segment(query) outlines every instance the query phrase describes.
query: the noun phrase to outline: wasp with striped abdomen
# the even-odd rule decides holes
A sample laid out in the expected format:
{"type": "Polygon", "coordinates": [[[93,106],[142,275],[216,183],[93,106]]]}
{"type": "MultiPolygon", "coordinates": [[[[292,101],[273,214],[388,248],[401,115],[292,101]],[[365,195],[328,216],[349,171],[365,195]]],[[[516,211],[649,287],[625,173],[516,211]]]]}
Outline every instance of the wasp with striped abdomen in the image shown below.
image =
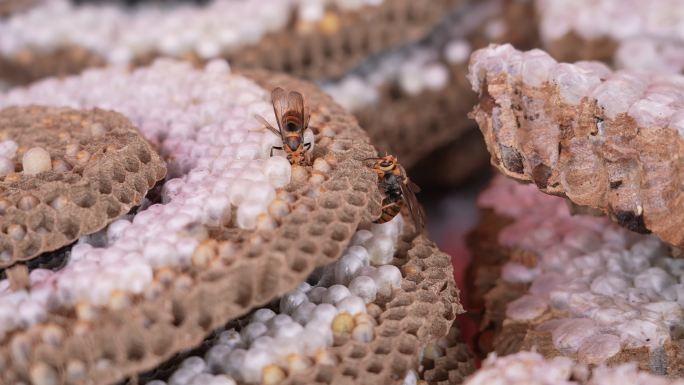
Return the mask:
{"type": "Polygon", "coordinates": [[[271,95],[272,103],[276,119],[278,126],[277,130],[262,117],[257,115],[256,118],[269,130],[280,137],[282,141],[282,146],[272,146],[270,155],[273,156],[273,150],[283,150],[290,164],[305,165],[311,164],[311,154],[310,156],[311,143],[306,143],[304,139],[304,133],[308,126],[310,114],[304,103],[304,99],[301,93],[294,91],[287,92],[283,89],[279,87],[273,90],[271,95]]]}
{"type": "Polygon", "coordinates": [[[405,203],[408,208],[409,212],[418,231],[422,232],[425,222],[425,216],[423,211],[416,198],[415,193],[420,192],[420,188],[408,178],[406,172],[402,166],[398,164],[397,159],[391,155],[386,155],[382,157],[365,159],[375,161],[372,168],[378,176],[378,185],[384,196],[382,202],[382,212],[380,217],[373,222],[378,223],[385,223],[393,219],[401,210],[405,203]]]}

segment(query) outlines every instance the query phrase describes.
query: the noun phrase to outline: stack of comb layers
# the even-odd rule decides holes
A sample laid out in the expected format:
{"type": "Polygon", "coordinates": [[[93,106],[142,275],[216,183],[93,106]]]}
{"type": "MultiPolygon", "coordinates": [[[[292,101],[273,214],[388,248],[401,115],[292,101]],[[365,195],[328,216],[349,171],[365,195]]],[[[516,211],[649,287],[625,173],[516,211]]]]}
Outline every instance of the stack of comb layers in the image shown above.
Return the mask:
{"type": "Polygon", "coordinates": [[[381,214],[377,176],[361,160],[377,154],[353,118],[313,85],[268,72],[232,72],[224,61],[213,61],[201,70],[182,62],[162,60],[133,71],[122,68],[96,69],[64,80],[50,79],[3,94],[1,115],[3,159],[11,164],[3,178],[3,271],[9,276],[0,280],[2,382],[35,384],[132,383],[204,384],[349,383],[375,384],[426,381],[434,383],[461,379],[472,370],[472,361],[452,324],[461,309],[448,256],[416,230],[411,218],[399,215],[385,225],[371,224],[381,214]],[[277,85],[301,91],[309,107],[315,140],[312,166],[292,166],[281,156],[269,157],[274,135],[252,120],[256,112],[275,125],[268,92],[277,85]]]}
{"type": "Polygon", "coordinates": [[[523,186],[498,177],[480,198],[480,204],[485,211],[481,226],[473,233],[470,244],[477,260],[471,271],[471,294],[482,309],[480,348],[504,355],[536,349],[537,354],[521,353],[489,363],[490,375],[511,365],[548,365],[547,374],[558,384],[569,379],[575,362],[583,368],[585,381],[596,384],[621,378],[624,383],[669,383],[664,379],[636,373],[635,368],[658,375],[682,376],[683,368],[680,326],[684,318],[684,299],[681,281],[682,222],[684,207],[682,154],[684,150],[684,79],[681,75],[629,70],[614,71],[600,62],[559,63],[542,50],[522,52],[506,44],[477,51],[471,58],[469,79],[480,98],[472,114],[478,122],[494,164],[507,177],[531,184],[523,186]],[[618,369],[592,372],[585,366],[620,365],[618,369]],[[564,356],[572,360],[542,361],[546,358],[564,356]]]}
{"type": "Polygon", "coordinates": [[[452,184],[461,182],[486,165],[486,154],[472,122],[464,117],[475,100],[465,79],[467,58],[470,52],[491,42],[513,42],[517,46],[528,47],[535,38],[533,24],[525,22],[531,13],[531,1],[490,0],[482,2],[460,0],[444,0],[423,3],[403,0],[367,1],[281,1],[265,4],[253,1],[241,2],[237,11],[235,1],[221,0],[159,8],[159,2],[140,2],[132,7],[117,6],[114,1],[73,4],[66,0],[39,3],[31,9],[0,21],[0,30],[6,39],[0,45],[0,80],[11,84],[23,83],[47,76],[76,73],[88,68],[111,64],[144,65],[159,57],[173,57],[200,64],[217,57],[227,58],[233,68],[263,68],[287,73],[319,82],[345,107],[353,111],[380,150],[394,153],[405,166],[424,169],[438,164],[451,165],[435,173],[414,172],[418,175],[438,175],[434,178],[423,178],[422,183],[452,184]],[[101,21],[94,31],[87,23],[93,16],[101,21]],[[263,7],[270,12],[257,11],[263,7]]]}

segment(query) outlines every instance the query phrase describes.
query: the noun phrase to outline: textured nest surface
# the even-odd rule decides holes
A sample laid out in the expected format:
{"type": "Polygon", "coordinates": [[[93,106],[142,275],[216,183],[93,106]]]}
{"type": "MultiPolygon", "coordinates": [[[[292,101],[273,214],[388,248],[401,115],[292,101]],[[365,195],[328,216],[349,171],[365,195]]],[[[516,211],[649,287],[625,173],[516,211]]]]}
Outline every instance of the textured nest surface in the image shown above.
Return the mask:
{"type": "MultiPolygon", "coordinates": [[[[6,383],[29,382],[36,384],[82,383],[115,383],[156,367],[179,352],[196,347],[211,331],[292,290],[309,276],[315,268],[330,263],[339,257],[361,223],[366,223],[379,215],[380,195],[375,187],[377,176],[358,160],[375,154],[355,120],[315,87],[288,77],[260,71],[243,72],[266,89],[282,86],[302,92],[312,112],[312,125],[318,134],[315,152],[317,157],[324,157],[333,168],[312,197],[304,193],[310,190],[301,182],[293,182],[284,189],[296,197],[292,205],[299,208],[283,217],[275,229],[247,230],[220,227],[208,228],[210,247],[215,250],[212,262],[194,264],[205,259],[206,248],[193,254],[193,265],[180,268],[165,268],[157,272],[163,283],[150,294],[132,296],[129,303],[103,307],[93,306],[51,309],[46,318],[32,327],[7,334],[0,350],[1,380],[6,383]]],[[[404,278],[400,287],[377,315],[376,337],[368,345],[342,338],[331,351],[342,361],[339,366],[316,366],[285,379],[292,383],[397,383],[410,370],[417,368],[422,348],[430,342],[446,336],[456,313],[461,311],[453,279],[449,256],[440,252],[425,237],[405,234],[394,263],[402,268],[404,278]]]]}
{"type": "Polygon", "coordinates": [[[485,361],[482,368],[464,382],[465,385],[488,385],[494,383],[504,385],[524,384],[533,385],[608,385],[616,384],[629,385],[682,385],[684,381],[680,379],[672,379],[654,375],[640,371],[632,364],[626,364],[616,367],[606,367],[590,368],[585,365],[576,363],[569,359],[562,357],[547,359],[534,352],[522,352],[514,355],[503,357],[492,356],[485,361]]]}
{"type": "MultiPolygon", "coordinates": [[[[350,340],[335,341],[340,344],[330,349],[331,353],[341,360],[337,366],[318,365],[311,370],[295,374],[287,379],[283,384],[386,384],[400,383],[409,371],[418,368],[423,349],[427,344],[447,335],[457,313],[463,312],[454,283],[450,256],[439,251],[435,245],[424,236],[420,236],[412,240],[404,241],[395,257],[395,263],[401,267],[403,276],[401,288],[394,291],[391,301],[381,304],[382,312],[377,318],[378,323],[374,332],[375,338],[369,344],[350,340]]],[[[457,370],[466,365],[467,359],[463,358],[454,364],[457,370]]]]}
{"type": "Polygon", "coordinates": [[[13,140],[18,147],[17,159],[31,147],[40,147],[47,151],[54,166],[52,170],[33,175],[22,173],[21,162],[15,162],[17,170],[0,180],[0,228],[0,268],[35,257],[71,243],[83,235],[96,232],[141,202],[149,189],[165,176],[166,169],[162,160],[135,128],[120,114],[101,110],[79,111],[66,108],[31,107],[11,107],[0,111],[0,136],[13,140]]]}
{"type": "MultiPolygon", "coordinates": [[[[462,119],[477,101],[466,79],[468,63],[451,63],[441,54],[438,61],[448,68],[449,83],[441,90],[426,90],[418,94],[403,92],[398,84],[385,85],[380,91],[380,99],[377,103],[354,112],[363,128],[367,130],[374,144],[381,150],[397,155],[404,166],[433,171],[426,173],[416,172],[417,176],[423,175],[422,183],[457,184],[481,169],[486,165],[486,152],[472,122],[462,119]],[[426,180],[431,176],[436,176],[431,180],[426,180]]],[[[417,45],[416,50],[422,45],[433,45],[443,52],[446,44],[444,37],[463,40],[474,50],[493,42],[507,41],[519,47],[528,47],[533,44],[535,31],[531,28],[519,28],[520,25],[531,26],[524,22],[531,13],[531,2],[521,1],[496,0],[469,5],[448,18],[427,40],[417,45]],[[505,28],[494,35],[490,30],[493,24],[505,28]]]]}
{"type": "Polygon", "coordinates": [[[593,217],[570,216],[567,207],[557,198],[544,196],[529,186],[519,186],[500,177],[481,198],[481,204],[485,210],[481,224],[470,234],[469,245],[476,262],[470,269],[471,295],[474,305],[482,307],[481,332],[478,342],[481,353],[495,352],[501,356],[533,349],[548,358],[562,355],[588,365],[636,362],[640,369],[658,374],[681,375],[683,366],[680,335],[677,326],[683,317],[679,295],[667,296],[667,287],[676,290],[676,278],[680,261],[668,256],[666,249],[651,237],[630,233],[602,219],[593,217]],[[652,274],[667,278],[660,282],[652,274]],[[632,266],[634,259],[643,261],[632,266]]]}
{"type": "Polygon", "coordinates": [[[312,34],[302,35],[291,31],[270,35],[257,45],[243,49],[229,56],[230,63],[238,67],[251,68],[255,67],[284,72],[309,79],[318,80],[340,77],[358,65],[369,56],[398,45],[417,40],[428,34],[446,13],[463,4],[464,0],[386,0],[379,6],[340,17],[340,27],[336,33],[328,35],[312,34]]]}
{"type": "Polygon", "coordinates": [[[535,0],[538,22],[543,46],[559,61],[600,60],[624,68],[646,70],[657,72],[676,73],[684,71],[684,35],[681,28],[684,23],[684,17],[674,10],[681,6],[680,2],[667,0],[652,4],[635,1],[605,0],[566,3],[549,0],[535,0]],[[601,23],[586,22],[588,20],[602,20],[601,23]]]}
{"type": "Polygon", "coordinates": [[[651,76],[628,72],[613,72],[598,63],[558,64],[541,51],[517,52],[508,45],[481,50],[475,54],[471,63],[471,81],[481,100],[472,113],[484,135],[494,165],[506,175],[521,181],[533,182],[544,192],[568,197],[574,203],[603,211],[615,221],[633,231],[644,233],[652,232],[674,246],[684,246],[684,195],[682,191],[684,172],[684,116],[681,98],[684,78],[675,75],[668,77],[651,76]]]}
{"type": "Polygon", "coordinates": [[[433,150],[455,140],[474,128],[471,122],[462,119],[475,101],[464,77],[467,72],[464,67],[451,67],[450,72],[451,82],[445,89],[438,91],[427,91],[415,96],[395,95],[390,87],[382,91],[380,101],[376,104],[355,113],[360,123],[367,130],[377,148],[396,155],[406,167],[411,167],[433,150]]]}
{"type": "MultiPolygon", "coordinates": [[[[359,64],[369,56],[395,46],[422,38],[442,19],[445,13],[460,5],[464,0],[386,0],[380,5],[359,11],[339,12],[336,30],[328,33],[316,31],[306,33],[296,30],[293,24],[285,30],[268,34],[256,44],[240,48],[234,52],[222,54],[235,68],[261,68],[288,73],[313,80],[340,77],[359,64]]],[[[78,73],[87,68],[106,65],[105,59],[83,47],[66,45],[47,52],[27,48],[10,57],[0,57],[0,78],[18,84],[29,82],[43,77],[78,73]]],[[[161,54],[157,52],[148,52],[133,59],[134,66],[148,64],[161,54]]],[[[200,64],[204,61],[193,52],[182,56],[195,63],[200,64]]]]}
{"type": "MultiPolygon", "coordinates": [[[[333,142],[320,143],[319,154],[331,156],[337,164],[327,181],[322,184],[323,190],[315,199],[299,195],[294,204],[307,206],[310,211],[298,211],[286,216],[279,227],[270,231],[249,231],[218,228],[209,232],[219,241],[228,239],[235,248],[229,253],[221,256],[222,262],[207,268],[190,267],[182,271],[182,280],[171,281],[154,298],[136,298],[126,311],[113,311],[106,308],[98,309],[89,323],[77,319],[73,309],[54,309],[43,323],[24,331],[7,335],[0,351],[0,361],[3,365],[2,378],[5,383],[33,380],[37,383],[65,383],[69,379],[102,383],[111,383],[155,366],[177,352],[197,345],[213,329],[293,289],[317,267],[328,263],[338,257],[360,222],[379,216],[379,194],[374,188],[376,176],[358,160],[374,155],[374,149],[362,139],[364,135],[354,119],[313,86],[287,78],[254,71],[248,75],[269,88],[279,85],[297,89],[304,94],[313,114],[325,121],[319,128],[327,127],[336,133],[333,142]],[[60,331],[58,342],[40,337],[46,324],[60,331]]],[[[296,194],[300,186],[290,185],[290,189],[296,194]]]]}
{"type": "MultiPolygon", "coordinates": [[[[334,344],[326,350],[338,364],[334,365],[318,363],[308,368],[289,375],[279,384],[399,384],[412,371],[418,371],[424,379],[434,384],[461,379],[473,370],[472,357],[467,353],[467,349],[460,339],[459,331],[452,324],[456,314],[464,311],[459,303],[449,256],[439,251],[436,246],[423,235],[416,237],[411,228],[400,240],[393,264],[401,268],[403,277],[400,288],[394,290],[389,300],[383,299],[375,302],[379,307],[378,313],[370,315],[378,322],[373,331],[374,338],[368,343],[354,340],[347,334],[336,334],[334,344]],[[439,352],[434,357],[424,358],[424,349],[431,344],[439,352]]],[[[163,370],[168,372],[179,366],[180,362],[177,360],[163,370]]]]}
{"type": "Polygon", "coordinates": [[[7,17],[16,12],[22,11],[27,8],[36,3],[36,0],[3,0],[0,4],[0,17],[7,17]]]}
{"type": "Polygon", "coordinates": [[[460,331],[454,323],[447,337],[442,340],[444,344],[444,355],[432,358],[424,358],[421,367],[421,371],[418,376],[430,385],[449,385],[462,383],[467,376],[474,372],[475,368],[472,356],[468,347],[462,340],[460,335],[460,331]]]}

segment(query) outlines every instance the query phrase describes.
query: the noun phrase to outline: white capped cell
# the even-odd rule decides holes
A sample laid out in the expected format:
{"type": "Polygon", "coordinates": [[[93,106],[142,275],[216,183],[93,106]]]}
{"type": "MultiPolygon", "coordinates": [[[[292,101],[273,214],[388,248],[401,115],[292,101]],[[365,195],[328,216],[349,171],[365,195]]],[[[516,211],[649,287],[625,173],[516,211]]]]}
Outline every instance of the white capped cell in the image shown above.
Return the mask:
{"type": "Polygon", "coordinates": [[[289,184],[291,176],[291,166],[287,159],[280,157],[270,157],[264,162],[263,171],[271,185],[275,188],[281,188],[289,184]]]}
{"type": "Polygon", "coordinates": [[[369,256],[369,260],[372,265],[384,265],[390,263],[394,257],[394,255],[396,248],[396,242],[391,236],[385,235],[379,235],[366,242],[366,246],[369,256]]]}
{"type": "Polygon", "coordinates": [[[336,305],[340,314],[345,312],[353,316],[361,313],[365,313],[366,309],[364,300],[358,296],[349,296],[340,301],[336,305]]]}
{"type": "Polygon", "coordinates": [[[282,313],[287,314],[291,314],[295,309],[303,303],[308,302],[308,299],[306,294],[298,290],[294,290],[281,298],[279,311],[282,313]]]}
{"type": "Polygon", "coordinates": [[[368,276],[358,276],[351,281],[349,285],[349,289],[352,294],[359,297],[363,299],[365,303],[370,303],[375,301],[377,293],[378,288],[376,283],[374,279],[368,276]]]}
{"type": "Polygon", "coordinates": [[[336,304],[345,298],[351,296],[349,289],[343,285],[337,284],[330,287],[324,295],[321,301],[326,304],[336,304]]]}
{"type": "Polygon", "coordinates": [[[530,321],[542,315],[548,308],[548,304],[542,297],[531,295],[525,295],[509,303],[506,307],[506,316],[514,320],[523,321],[530,321]]]}
{"type": "Polygon", "coordinates": [[[356,276],[358,272],[364,265],[364,261],[360,258],[355,255],[350,254],[346,254],[336,263],[335,268],[335,282],[342,285],[346,285],[356,276]]]}
{"type": "Polygon", "coordinates": [[[377,268],[373,275],[373,279],[375,280],[378,289],[377,294],[387,297],[391,296],[393,289],[400,288],[402,278],[401,271],[396,266],[390,265],[384,265],[377,268]]]}

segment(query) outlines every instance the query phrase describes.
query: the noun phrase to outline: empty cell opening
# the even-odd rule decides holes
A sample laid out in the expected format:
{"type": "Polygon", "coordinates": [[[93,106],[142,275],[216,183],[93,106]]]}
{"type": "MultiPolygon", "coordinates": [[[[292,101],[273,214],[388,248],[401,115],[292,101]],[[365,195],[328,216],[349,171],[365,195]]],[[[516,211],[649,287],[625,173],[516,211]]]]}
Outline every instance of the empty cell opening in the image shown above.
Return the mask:
{"type": "Polygon", "coordinates": [[[177,301],[175,299],[172,303],[172,315],[173,317],[172,324],[177,327],[181,325],[182,325],[186,318],[186,311],[183,305],[177,301]]]}
{"type": "Polygon", "coordinates": [[[332,239],[339,242],[344,241],[349,235],[347,228],[342,226],[336,226],[333,230],[331,235],[331,239],[332,239]]]}
{"type": "Polygon", "coordinates": [[[342,372],[343,375],[347,377],[357,378],[358,372],[355,368],[351,367],[345,367],[342,372]]]}
{"type": "Polygon", "coordinates": [[[120,215],[121,211],[121,206],[119,203],[112,200],[108,202],[107,212],[107,216],[110,218],[114,218],[120,215]]]}
{"type": "Polygon", "coordinates": [[[333,376],[333,368],[328,366],[321,366],[315,378],[315,381],[324,383],[328,384],[332,382],[333,376]]]}
{"type": "Polygon", "coordinates": [[[141,162],[145,164],[149,163],[151,160],[151,155],[149,151],[145,148],[144,147],[140,147],[137,152],[138,160],[139,158],[141,162]]]}
{"type": "Polygon", "coordinates": [[[125,172],[120,166],[115,166],[112,170],[112,172],[111,179],[119,183],[121,183],[125,182],[126,177],[125,172]]]}
{"type": "Polygon", "coordinates": [[[348,193],[347,195],[346,193],[346,201],[350,204],[358,207],[363,206],[364,202],[363,197],[359,194],[348,193]]]}
{"type": "MultiPolygon", "coordinates": [[[[203,330],[207,332],[211,330],[212,323],[212,319],[211,312],[209,309],[203,308],[200,315],[199,314],[198,324],[203,330]]],[[[206,303],[203,307],[209,307],[206,303]]]]}
{"type": "Polygon", "coordinates": [[[322,204],[324,208],[330,209],[334,209],[338,207],[339,205],[339,198],[336,196],[327,196],[323,199],[322,204]]]}
{"type": "Polygon", "coordinates": [[[381,344],[377,346],[374,351],[374,354],[379,355],[384,355],[389,354],[391,350],[391,346],[390,346],[387,344],[381,344]]]}
{"type": "Polygon", "coordinates": [[[139,171],[140,165],[138,160],[134,158],[130,157],[128,157],[123,160],[125,170],[129,172],[136,173],[139,171]]]}
{"type": "Polygon", "coordinates": [[[406,317],[407,316],[407,312],[406,308],[401,307],[403,308],[394,308],[390,309],[387,313],[386,318],[390,320],[400,320],[406,317]]]}
{"type": "Polygon", "coordinates": [[[112,185],[110,180],[106,179],[102,178],[104,179],[99,179],[98,186],[98,190],[101,194],[108,195],[106,194],[111,194],[112,190],[112,185]]]}
{"type": "Polygon", "coordinates": [[[334,258],[340,254],[340,247],[338,244],[331,241],[326,241],[322,247],[322,251],[324,255],[328,258],[334,258]]]}
{"type": "Polygon", "coordinates": [[[138,361],[142,359],[145,355],[145,348],[141,341],[132,339],[128,341],[126,353],[128,360],[133,361],[138,361]]]}
{"type": "Polygon", "coordinates": [[[349,207],[345,207],[343,210],[338,212],[338,218],[341,222],[346,223],[351,223],[355,222],[355,216],[356,218],[355,211],[349,207]]]}
{"type": "Polygon", "coordinates": [[[342,180],[333,180],[326,183],[326,187],[327,187],[329,191],[339,191],[346,190],[347,186],[348,185],[346,181],[342,180]]]}
{"type": "Polygon", "coordinates": [[[367,353],[367,347],[365,346],[359,345],[356,345],[352,346],[351,350],[348,355],[349,358],[356,359],[360,359],[364,357],[367,353]]]}
{"type": "Polygon", "coordinates": [[[316,247],[314,243],[312,242],[306,241],[302,243],[300,247],[300,251],[301,251],[308,254],[314,254],[316,251],[316,247]]]}
{"type": "Polygon", "coordinates": [[[318,224],[314,224],[309,227],[309,234],[313,236],[320,236],[324,234],[325,232],[325,227],[322,225],[318,224]]]}
{"type": "Polygon", "coordinates": [[[166,331],[162,332],[158,330],[153,334],[155,337],[151,344],[152,348],[152,352],[154,355],[161,356],[165,354],[170,347],[172,347],[172,339],[166,331]]]}
{"type": "Polygon", "coordinates": [[[366,370],[371,373],[376,374],[378,374],[382,372],[383,371],[383,367],[382,362],[376,361],[373,362],[367,366],[366,370]]]}
{"type": "Polygon", "coordinates": [[[414,341],[410,341],[406,339],[405,339],[401,341],[399,345],[398,350],[401,354],[408,355],[412,355],[415,351],[415,346],[416,342],[414,341]]]}
{"type": "Polygon", "coordinates": [[[301,257],[296,258],[290,262],[290,268],[292,271],[299,272],[297,273],[302,272],[306,270],[308,264],[306,259],[301,257]]]}
{"type": "Polygon", "coordinates": [[[96,198],[94,194],[89,190],[80,189],[77,191],[72,191],[71,197],[71,201],[78,206],[82,208],[89,208],[93,206],[96,202],[96,198]]]}

